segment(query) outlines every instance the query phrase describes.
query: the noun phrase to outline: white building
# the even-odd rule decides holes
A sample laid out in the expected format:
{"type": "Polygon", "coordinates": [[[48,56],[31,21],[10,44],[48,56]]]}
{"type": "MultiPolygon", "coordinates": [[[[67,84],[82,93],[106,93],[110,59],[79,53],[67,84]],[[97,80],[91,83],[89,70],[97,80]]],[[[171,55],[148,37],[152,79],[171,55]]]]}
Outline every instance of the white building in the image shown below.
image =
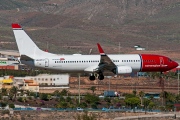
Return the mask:
{"type": "Polygon", "coordinates": [[[52,75],[48,74],[41,74],[37,76],[33,76],[19,77],[14,77],[14,80],[22,78],[22,79],[33,80],[34,80],[38,83],[40,84],[38,85],[51,85],[60,86],[69,85],[69,74],[50,74],[52,75]]]}
{"type": "Polygon", "coordinates": [[[139,47],[137,48],[135,49],[137,50],[145,50],[145,48],[139,47]]]}

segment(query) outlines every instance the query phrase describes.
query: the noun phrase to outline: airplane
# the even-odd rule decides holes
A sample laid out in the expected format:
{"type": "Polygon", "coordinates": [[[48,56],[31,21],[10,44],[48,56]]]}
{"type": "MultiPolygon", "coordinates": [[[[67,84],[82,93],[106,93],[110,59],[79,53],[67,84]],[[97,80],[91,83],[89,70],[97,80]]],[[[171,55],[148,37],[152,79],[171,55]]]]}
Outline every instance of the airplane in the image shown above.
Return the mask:
{"type": "Polygon", "coordinates": [[[12,23],[12,27],[17,45],[19,50],[21,63],[24,64],[34,67],[43,68],[51,70],[58,70],[59,72],[68,73],[88,73],[90,74],[89,79],[92,81],[96,79],[96,75],[99,80],[103,80],[104,78],[104,74],[106,71],[114,73],[115,75],[128,74],[132,73],[133,72],[161,72],[161,73],[172,69],[177,67],[178,63],[165,56],[160,55],[148,54],[106,54],[99,43],[97,43],[97,46],[100,54],[98,55],[83,55],[79,54],[67,55],[60,55],[47,52],[44,51],[38,48],[37,46],[32,40],[26,33],[20,25],[16,23],[12,23]]]}

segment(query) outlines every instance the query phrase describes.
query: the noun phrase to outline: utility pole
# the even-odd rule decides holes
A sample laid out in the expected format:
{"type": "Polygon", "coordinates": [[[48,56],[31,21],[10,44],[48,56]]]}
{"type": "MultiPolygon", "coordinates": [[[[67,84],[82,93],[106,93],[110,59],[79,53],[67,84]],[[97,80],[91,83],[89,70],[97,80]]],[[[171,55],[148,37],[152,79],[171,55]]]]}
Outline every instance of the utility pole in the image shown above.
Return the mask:
{"type": "Polygon", "coordinates": [[[179,94],[179,69],[178,71],[178,96],[179,94]]]}
{"type": "MultiPolygon", "coordinates": [[[[111,76],[107,76],[107,77],[109,80],[109,88],[108,95],[110,91],[110,86],[111,82],[110,84],[111,76]]],[[[110,96],[109,97],[110,99],[110,96]]]]}
{"type": "Polygon", "coordinates": [[[120,53],[121,46],[119,41],[119,43],[119,55],[120,53]]]}
{"type": "Polygon", "coordinates": [[[80,72],[78,75],[79,84],[78,89],[79,87],[78,91],[79,95],[79,105],[80,103],[80,72]]]}
{"type": "Polygon", "coordinates": [[[165,102],[164,99],[165,96],[164,91],[164,79],[162,75],[159,77],[159,86],[161,87],[162,93],[162,104],[163,106],[165,102]]]}
{"type": "Polygon", "coordinates": [[[110,81],[110,77],[109,80],[109,92],[110,90],[110,83],[111,85],[110,81]]]}

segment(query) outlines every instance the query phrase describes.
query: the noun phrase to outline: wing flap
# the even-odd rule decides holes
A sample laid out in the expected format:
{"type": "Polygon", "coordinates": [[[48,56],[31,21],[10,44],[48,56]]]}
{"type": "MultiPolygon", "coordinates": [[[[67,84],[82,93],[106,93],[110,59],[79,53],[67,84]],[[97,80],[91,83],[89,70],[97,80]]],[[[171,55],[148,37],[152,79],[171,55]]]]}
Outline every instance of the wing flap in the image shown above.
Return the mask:
{"type": "Polygon", "coordinates": [[[97,71],[99,67],[100,66],[95,65],[97,66],[91,66],[83,70],[86,72],[97,72],[97,71]]]}

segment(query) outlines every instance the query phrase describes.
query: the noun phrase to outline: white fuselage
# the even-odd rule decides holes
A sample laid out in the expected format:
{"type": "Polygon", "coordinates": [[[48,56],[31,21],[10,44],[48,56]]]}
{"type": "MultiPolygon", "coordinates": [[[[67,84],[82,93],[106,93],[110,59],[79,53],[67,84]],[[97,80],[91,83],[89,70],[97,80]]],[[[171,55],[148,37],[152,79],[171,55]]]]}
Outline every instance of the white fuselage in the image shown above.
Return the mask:
{"type": "MultiPolygon", "coordinates": [[[[29,62],[29,64],[29,65],[41,68],[45,68],[54,70],[58,70],[64,72],[92,72],[92,69],[94,69],[98,67],[100,60],[100,55],[53,55],[55,56],[47,57],[43,57],[41,56],[40,58],[34,59],[34,62],[29,61],[21,61],[23,62],[21,63],[28,64],[27,62],[29,62]]],[[[129,66],[131,67],[133,71],[140,71],[141,67],[141,60],[140,55],[136,54],[130,55],[132,54],[124,55],[108,55],[115,65],[120,66],[129,66]],[[124,62],[125,61],[127,62],[124,62]]]]}

